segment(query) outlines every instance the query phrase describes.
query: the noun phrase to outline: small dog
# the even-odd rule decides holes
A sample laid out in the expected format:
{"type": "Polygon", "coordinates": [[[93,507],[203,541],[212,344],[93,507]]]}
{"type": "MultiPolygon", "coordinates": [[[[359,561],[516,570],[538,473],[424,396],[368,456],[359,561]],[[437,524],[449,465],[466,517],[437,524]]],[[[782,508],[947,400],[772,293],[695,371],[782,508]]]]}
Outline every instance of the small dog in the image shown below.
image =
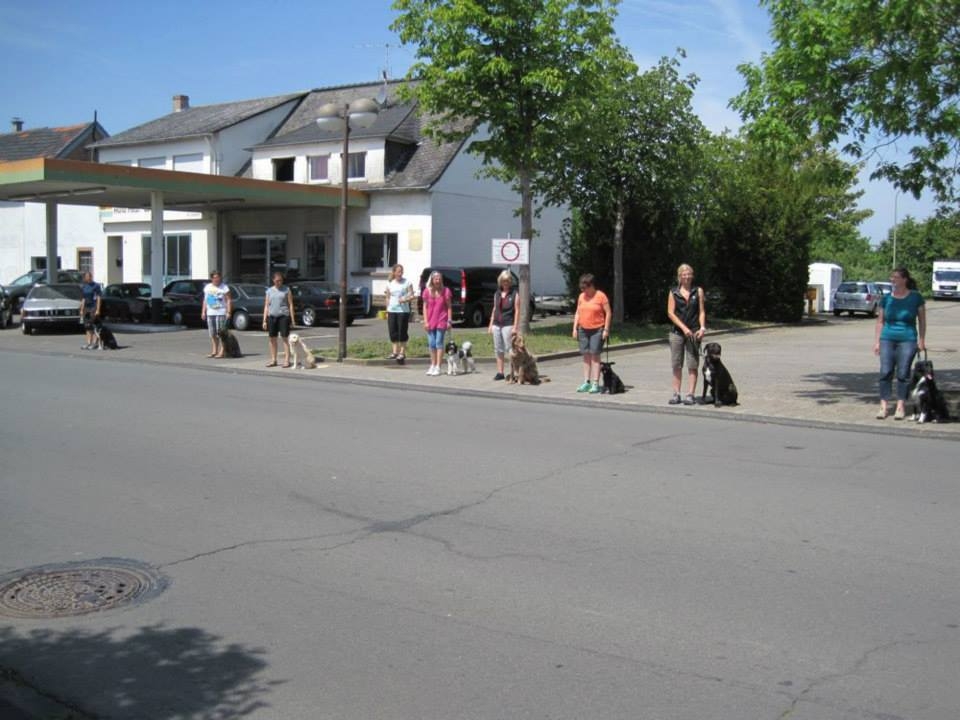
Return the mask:
{"type": "Polygon", "coordinates": [[[738,401],[738,392],[730,374],[721,360],[721,347],[719,343],[713,342],[705,344],[703,352],[704,362],[702,371],[704,384],[702,395],[702,402],[706,402],[706,397],[709,389],[713,404],[717,407],[724,405],[736,405],[738,401]]]}
{"type": "Polygon", "coordinates": [[[527,349],[524,337],[519,334],[514,334],[511,340],[511,348],[509,352],[510,362],[510,373],[508,381],[515,384],[529,384],[536,385],[549,380],[546,376],[541,376],[535,359],[527,349]]]}
{"type": "Polygon", "coordinates": [[[108,349],[113,350],[117,350],[119,346],[113,332],[106,326],[102,322],[99,318],[95,319],[93,327],[96,340],[96,345],[97,349],[102,350],[108,349]]]}
{"type": "Polygon", "coordinates": [[[295,369],[303,369],[305,368],[312,369],[316,368],[317,363],[316,358],[300,336],[296,333],[290,333],[288,340],[294,361],[293,364],[295,369]]]}
{"type": "Polygon", "coordinates": [[[242,358],[242,353],[238,341],[234,333],[225,327],[220,330],[218,335],[221,343],[223,356],[233,358],[242,358]]]}
{"type": "Polygon", "coordinates": [[[616,363],[600,361],[600,369],[602,381],[602,393],[617,394],[624,393],[626,390],[625,386],[620,377],[613,371],[612,366],[616,363]]]}
{"type": "Polygon", "coordinates": [[[914,412],[911,419],[919,423],[932,422],[943,422],[949,420],[949,415],[943,395],[936,384],[932,362],[924,360],[917,360],[914,365],[910,386],[910,396],[913,402],[914,412]]]}
{"type": "Polygon", "coordinates": [[[461,373],[467,373],[476,372],[476,362],[472,354],[472,343],[466,340],[462,345],[458,346],[455,341],[451,340],[445,344],[445,353],[447,364],[447,375],[457,375],[461,373]]]}

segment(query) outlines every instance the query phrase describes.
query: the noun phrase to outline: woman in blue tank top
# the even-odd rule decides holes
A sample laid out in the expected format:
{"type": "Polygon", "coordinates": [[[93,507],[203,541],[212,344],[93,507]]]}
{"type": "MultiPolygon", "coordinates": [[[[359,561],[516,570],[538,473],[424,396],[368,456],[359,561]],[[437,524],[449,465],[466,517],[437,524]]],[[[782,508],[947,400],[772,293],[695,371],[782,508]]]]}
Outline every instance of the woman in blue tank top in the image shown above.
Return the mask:
{"type": "Polygon", "coordinates": [[[925,350],[925,336],[926,326],[924,297],[916,290],[916,283],[905,268],[897,268],[891,273],[890,280],[893,287],[892,292],[881,300],[876,324],[874,353],[880,356],[880,375],[879,379],[880,409],[877,414],[878,419],[886,419],[892,392],[892,380],[896,369],[897,387],[896,408],[894,418],[899,421],[905,417],[905,407],[913,358],[918,350],[925,350]]]}

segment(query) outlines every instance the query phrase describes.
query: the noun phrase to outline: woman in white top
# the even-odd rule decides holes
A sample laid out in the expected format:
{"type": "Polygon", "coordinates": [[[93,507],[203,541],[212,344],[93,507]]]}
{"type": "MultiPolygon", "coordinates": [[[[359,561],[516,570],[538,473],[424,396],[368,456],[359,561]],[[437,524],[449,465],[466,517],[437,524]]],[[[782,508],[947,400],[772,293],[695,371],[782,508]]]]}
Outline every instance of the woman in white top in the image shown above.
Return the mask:
{"type": "Polygon", "coordinates": [[[264,310],[263,329],[268,331],[269,352],[271,358],[266,367],[277,367],[278,344],[277,337],[281,336],[284,346],[284,368],[291,368],[289,339],[290,330],[294,314],[293,298],[289,288],[284,284],[285,279],[282,273],[276,271],[272,277],[273,285],[266,290],[264,310]]]}
{"type": "Polygon", "coordinates": [[[405,362],[405,352],[408,339],[408,331],[411,308],[410,301],[416,297],[413,286],[403,275],[404,267],[400,264],[395,264],[391,271],[385,292],[386,300],[389,337],[392,344],[392,351],[387,359],[394,359],[401,363],[405,362]]]}

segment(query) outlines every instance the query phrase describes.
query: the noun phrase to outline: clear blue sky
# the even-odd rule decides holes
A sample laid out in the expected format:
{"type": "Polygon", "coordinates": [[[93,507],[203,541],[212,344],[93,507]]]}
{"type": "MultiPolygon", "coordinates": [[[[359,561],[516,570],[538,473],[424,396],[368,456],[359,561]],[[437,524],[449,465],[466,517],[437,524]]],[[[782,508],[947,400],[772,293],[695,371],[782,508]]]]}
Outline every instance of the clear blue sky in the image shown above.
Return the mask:
{"type": "MultiPolygon", "coordinates": [[[[413,60],[411,49],[401,46],[389,26],[395,16],[389,0],[208,0],[149,2],[102,0],[0,0],[0,51],[5,60],[0,86],[6,132],[12,116],[23,118],[26,128],[74,124],[92,119],[94,112],[108,131],[114,134],[170,112],[172,95],[187,94],[193,106],[288,93],[317,87],[373,81],[385,67],[392,78],[402,76],[413,60]]],[[[617,26],[618,34],[643,69],[682,46],[688,53],[681,70],[700,77],[694,108],[710,130],[736,129],[740,120],[725,106],[741,87],[737,64],[756,60],[769,45],[767,12],[749,0],[622,0],[617,26]]],[[[876,212],[860,229],[875,243],[884,237],[894,221],[894,190],[885,183],[869,183],[863,205],[876,212]]],[[[930,204],[899,196],[898,217],[927,217],[930,204]]]]}

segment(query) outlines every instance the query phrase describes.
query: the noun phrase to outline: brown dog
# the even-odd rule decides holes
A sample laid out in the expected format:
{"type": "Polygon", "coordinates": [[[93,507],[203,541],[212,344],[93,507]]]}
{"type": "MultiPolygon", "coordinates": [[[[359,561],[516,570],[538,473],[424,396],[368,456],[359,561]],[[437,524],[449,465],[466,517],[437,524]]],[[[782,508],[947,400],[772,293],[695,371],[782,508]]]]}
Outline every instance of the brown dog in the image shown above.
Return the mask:
{"type": "Polygon", "coordinates": [[[509,352],[510,364],[510,374],[508,381],[513,383],[537,385],[549,379],[540,375],[535,359],[527,349],[524,337],[519,334],[514,334],[511,341],[511,348],[509,352]]]}

